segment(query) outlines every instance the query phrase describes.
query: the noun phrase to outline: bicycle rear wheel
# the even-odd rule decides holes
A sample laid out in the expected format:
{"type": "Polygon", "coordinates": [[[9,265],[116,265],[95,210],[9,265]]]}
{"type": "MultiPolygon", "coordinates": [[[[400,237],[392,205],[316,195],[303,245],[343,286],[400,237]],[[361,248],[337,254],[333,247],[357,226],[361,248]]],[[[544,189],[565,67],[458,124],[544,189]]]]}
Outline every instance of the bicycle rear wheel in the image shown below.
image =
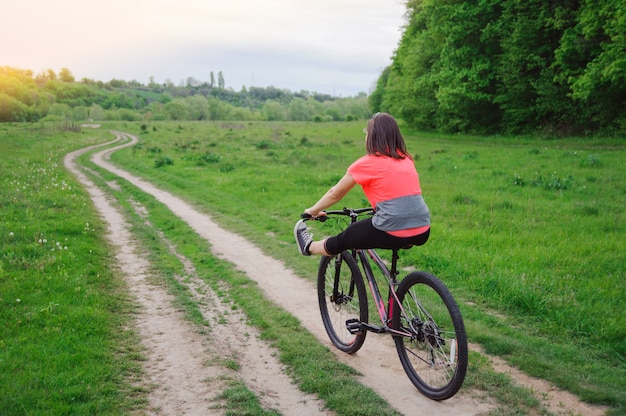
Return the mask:
{"type": "Polygon", "coordinates": [[[399,303],[394,304],[392,322],[393,328],[410,333],[412,336],[395,336],[394,338],[399,358],[408,377],[421,393],[434,400],[444,400],[454,396],[463,383],[468,365],[468,352],[466,332],[460,311],[451,293],[443,283],[433,275],[423,272],[412,272],[400,284],[397,291],[399,303]]]}
{"type": "Polygon", "coordinates": [[[367,331],[358,328],[358,323],[368,323],[368,314],[367,297],[362,275],[354,258],[349,252],[344,252],[339,255],[332,257],[321,257],[318,273],[318,298],[321,315],[327,334],[334,345],[342,351],[352,354],[360,349],[365,339],[367,331]],[[351,330],[348,325],[352,323],[351,330]]]}

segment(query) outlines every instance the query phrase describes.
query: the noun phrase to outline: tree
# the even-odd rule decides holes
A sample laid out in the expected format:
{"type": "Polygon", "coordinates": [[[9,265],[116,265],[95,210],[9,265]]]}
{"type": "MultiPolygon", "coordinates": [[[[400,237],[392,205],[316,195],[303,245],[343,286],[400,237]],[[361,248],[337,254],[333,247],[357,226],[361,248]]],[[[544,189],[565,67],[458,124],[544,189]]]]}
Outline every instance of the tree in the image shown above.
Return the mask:
{"type": "Polygon", "coordinates": [[[274,100],[268,100],[263,104],[262,108],[262,112],[265,120],[270,121],[281,121],[285,119],[284,111],[282,105],[278,102],[274,100]]]}
{"type": "Polygon", "coordinates": [[[369,105],[372,113],[380,112],[382,108],[383,94],[388,82],[389,75],[391,70],[391,66],[387,66],[382,72],[378,79],[376,84],[376,88],[373,90],[368,99],[369,105]]]}
{"type": "Polygon", "coordinates": [[[377,85],[383,87],[380,110],[390,112],[397,115],[411,125],[424,129],[436,129],[435,116],[438,105],[436,97],[437,84],[433,75],[438,70],[442,36],[436,31],[441,23],[437,20],[435,11],[437,4],[433,1],[415,1],[407,2],[409,20],[399,45],[392,59],[392,63],[389,72],[384,74],[387,78],[377,85]]]}
{"type": "Polygon", "coordinates": [[[229,111],[228,107],[226,103],[212,96],[207,97],[209,116],[210,120],[223,120],[227,115],[229,111]]]}
{"type": "Polygon", "coordinates": [[[567,113],[567,106],[570,101],[566,85],[553,82],[556,76],[552,66],[554,59],[554,52],[559,44],[562,30],[550,22],[549,16],[554,16],[562,22],[557,26],[568,25],[570,18],[565,19],[565,13],[559,11],[558,1],[546,2],[539,0],[510,0],[504,3],[499,21],[499,41],[502,50],[498,58],[496,75],[498,82],[494,96],[494,100],[502,109],[502,124],[503,130],[514,133],[520,133],[545,128],[549,126],[562,123],[571,118],[567,113]]]}
{"type": "Polygon", "coordinates": [[[159,92],[162,91],[161,85],[155,82],[155,80],[153,76],[150,76],[149,79],[148,88],[153,91],[155,92],[159,92]]]}
{"type": "Polygon", "coordinates": [[[55,103],[50,106],[48,113],[48,117],[52,116],[54,118],[63,120],[67,120],[71,119],[72,114],[72,110],[70,106],[66,104],[61,104],[55,103]]]}
{"type": "Polygon", "coordinates": [[[337,103],[333,102],[326,102],[324,108],[325,106],[325,114],[330,117],[333,121],[338,121],[342,119],[341,115],[341,111],[337,103]]]}
{"type": "Polygon", "coordinates": [[[27,112],[27,106],[12,97],[0,92],[0,122],[6,122],[25,121],[27,112]]]}
{"type": "Polygon", "coordinates": [[[184,98],[188,109],[188,118],[191,120],[207,120],[209,117],[209,112],[208,103],[206,98],[200,95],[193,95],[195,96],[184,98]]]}
{"type": "Polygon", "coordinates": [[[218,75],[218,87],[219,89],[223,89],[225,88],[225,84],[224,77],[221,70],[220,72],[219,70],[218,75]]]}
{"type": "Polygon", "coordinates": [[[68,68],[62,68],[59,73],[59,80],[63,82],[75,82],[75,79],[68,68]]]}
{"type": "Polygon", "coordinates": [[[47,72],[47,79],[49,80],[53,80],[53,81],[57,79],[57,77],[55,73],[52,69],[48,69],[47,72]]]}
{"type": "Polygon", "coordinates": [[[623,97],[626,96],[626,39],[624,35],[626,26],[626,13],[619,0],[611,0],[593,1],[587,0],[582,3],[573,23],[566,27],[559,46],[555,52],[555,61],[553,65],[557,74],[558,81],[570,89],[573,100],[573,119],[586,124],[582,128],[617,130],[626,128],[626,105],[623,97]]]}
{"type": "Polygon", "coordinates": [[[88,117],[92,120],[103,120],[104,118],[104,111],[102,107],[100,105],[93,103],[89,109],[88,117]]]}
{"type": "Polygon", "coordinates": [[[562,134],[621,131],[626,128],[626,105],[623,98],[626,94],[626,40],[624,33],[626,14],[620,0],[486,0],[474,1],[442,0],[409,0],[407,4],[408,21],[391,65],[383,71],[370,98],[371,109],[392,112],[416,128],[479,133],[543,131],[562,134]]]}
{"type": "Polygon", "coordinates": [[[201,83],[200,81],[193,77],[187,77],[186,82],[186,86],[189,87],[195,87],[200,85],[201,83]]]}
{"type": "Polygon", "coordinates": [[[180,99],[176,99],[164,105],[164,110],[170,119],[175,120],[185,120],[187,116],[188,108],[184,100],[180,99]]]}
{"type": "Polygon", "coordinates": [[[102,104],[105,109],[109,109],[113,107],[117,108],[121,108],[134,109],[135,107],[135,103],[133,99],[128,95],[124,93],[118,92],[120,93],[113,93],[108,96],[106,100],[102,104]]]}
{"type": "Polygon", "coordinates": [[[311,116],[307,103],[303,98],[295,97],[289,104],[288,108],[289,116],[289,120],[294,121],[306,121],[310,120],[311,116]]]}

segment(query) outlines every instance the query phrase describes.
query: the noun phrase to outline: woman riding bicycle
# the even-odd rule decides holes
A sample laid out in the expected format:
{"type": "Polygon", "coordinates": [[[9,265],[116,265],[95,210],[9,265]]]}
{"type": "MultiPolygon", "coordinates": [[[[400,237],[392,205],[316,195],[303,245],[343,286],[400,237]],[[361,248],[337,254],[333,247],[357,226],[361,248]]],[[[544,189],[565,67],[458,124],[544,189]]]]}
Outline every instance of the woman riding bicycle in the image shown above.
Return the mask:
{"type": "Polygon", "coordinates": [[[428,208],[423,198],[418,175],[413,161],[406,149],[405,143],[395,119],[387,113],[376,113],[368,122],[365,132],[367,154],[357,160],[347,168],[347,173],[312,206],[304,210],[305,214],[316,217],[324,214],[323,210],[340,201],[356,184],[360,185],[375,212],[374,216],[353,223],[338,235],[314,242],[303,220],[297,222],[293,232],[301,254],[335,255],[352,248],[364,249],[373,248],[391,249],[414,245],[424,245],[428,239],[430,231],[430,216],[428,208]]]}

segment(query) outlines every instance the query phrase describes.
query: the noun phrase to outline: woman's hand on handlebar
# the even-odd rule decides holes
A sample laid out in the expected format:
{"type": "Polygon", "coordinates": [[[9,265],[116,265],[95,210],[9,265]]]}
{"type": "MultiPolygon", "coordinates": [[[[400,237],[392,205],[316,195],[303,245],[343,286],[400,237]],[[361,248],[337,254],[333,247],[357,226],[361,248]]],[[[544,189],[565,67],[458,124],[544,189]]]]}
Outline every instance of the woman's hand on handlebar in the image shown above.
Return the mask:
{"type": "Polygon", "coordinates": [[[326,212],[322,211],[317,212],[313,211],[309,208],[304,210],[304,214],[301,216],[304,218],[318,219],[321,217],[326,217],[326,212]]]}

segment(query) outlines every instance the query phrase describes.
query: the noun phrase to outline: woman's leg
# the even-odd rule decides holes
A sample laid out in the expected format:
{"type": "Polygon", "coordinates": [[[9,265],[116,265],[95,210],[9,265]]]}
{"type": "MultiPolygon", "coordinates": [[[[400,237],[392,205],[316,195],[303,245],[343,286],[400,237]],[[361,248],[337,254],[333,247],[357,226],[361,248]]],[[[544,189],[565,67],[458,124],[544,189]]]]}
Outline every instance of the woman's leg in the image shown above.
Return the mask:
{"type": "Polygon", "coordinates": [[[326,240],[327,239],[319,241],[314,241],[310,244],[309,248],[309,252],[314,255],[319,255],[330,256],[330,253],[326,252],[325,246],[326,240]]]}
{"type": "Polygon", "coordinates": [[[301,253],[305,255],[311,255],[311,254],[328,256],[338,254],[346,250],[354,248],[362,249],[375,248],[381,248],[385,249],[400,248],[411,245],[422,245],[428,240],[429,234],[429,230],[424,233],[417,236],[406,238],[395,237],[385,232],[374,228],[372,224],[372,218],[367,218],[356,222],[347,227],[343,232],[333,237],[318,241],[312,241],[312,237],[306,228],[303,221],[299,221],[296,225],[294,231],[301,253]]]}
{"type": "Polygon", "coordinates": [[[366,218],[350,225],[343,232],[338,235],[316,243],[311,244],[311,248],[315,244],[316,254],[332,255],[340,253],[348,249],[356,248],[361,249],[378,248],[387,249],[400,248],[411,245],[421,245],[425,244],[429,236],[429,230],[422,234],[413,237],[403,238],[393,236],[383,231],[376,229],[372,224],[372,218],[366,218]]]}

